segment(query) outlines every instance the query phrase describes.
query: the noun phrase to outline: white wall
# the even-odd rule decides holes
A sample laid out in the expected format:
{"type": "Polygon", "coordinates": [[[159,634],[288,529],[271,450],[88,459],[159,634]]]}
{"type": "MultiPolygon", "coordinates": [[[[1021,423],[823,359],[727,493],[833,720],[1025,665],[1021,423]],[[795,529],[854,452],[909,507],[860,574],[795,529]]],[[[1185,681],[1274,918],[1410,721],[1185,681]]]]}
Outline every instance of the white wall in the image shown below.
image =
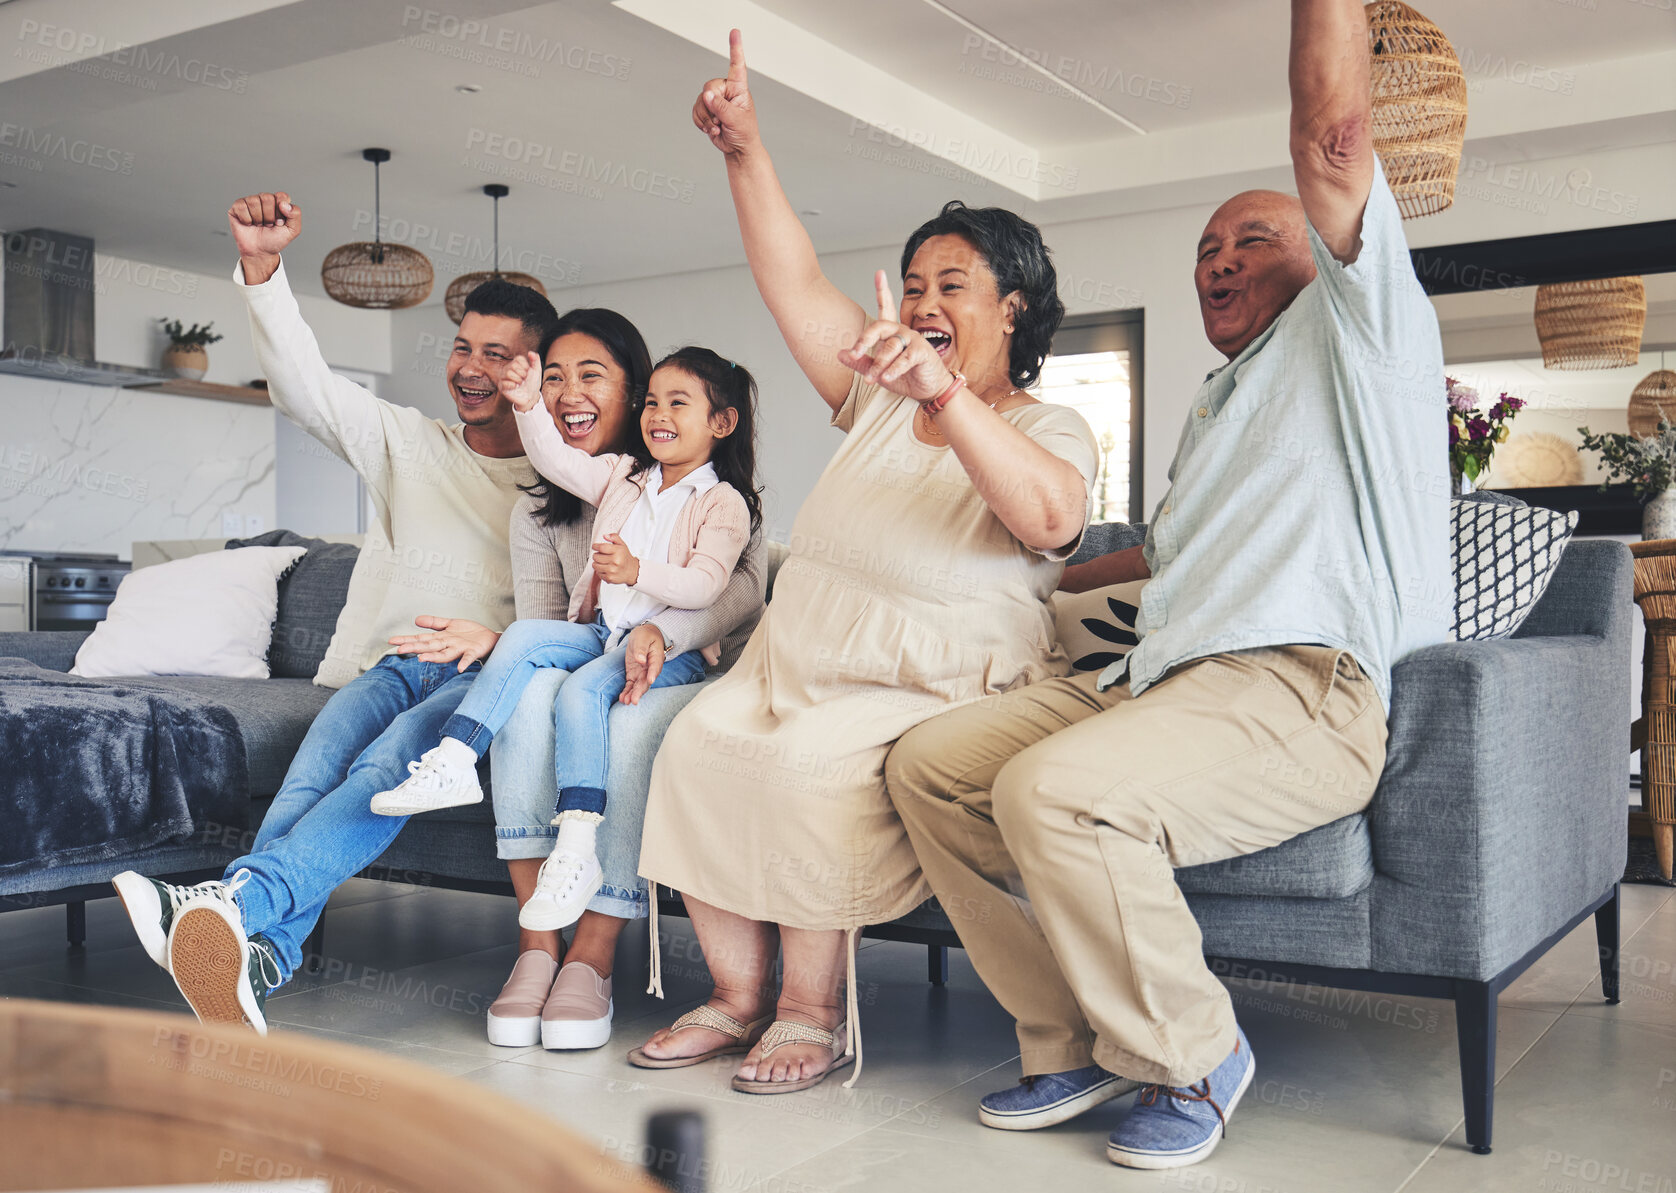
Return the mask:
{"type": "MultiPolygon", "coordinates": [[[[283,473],[286,461],[275,457],[275,411],[267,407],[0,375],[0,549],[75,550],[129,554],[133,540],[220,537],[225,514],[237,516],[243,534],[253,524],[273,529],[276,515],[276,471],[283,473]]],[[[212,320],[224,340],[209,347],[210,366],[205,380],[242,385],[259,376],[244,303],[228,275],[211,277],[100,254],[95,263],[96,358],[104,362],[155,367],[167,342],[156,321],[163,316],[201,323],[212,320]]],[[[381,373],[390,369],[389,313],[353,310],[319,297],[301,296],[301,306],[329,362],[381,373]]]]}

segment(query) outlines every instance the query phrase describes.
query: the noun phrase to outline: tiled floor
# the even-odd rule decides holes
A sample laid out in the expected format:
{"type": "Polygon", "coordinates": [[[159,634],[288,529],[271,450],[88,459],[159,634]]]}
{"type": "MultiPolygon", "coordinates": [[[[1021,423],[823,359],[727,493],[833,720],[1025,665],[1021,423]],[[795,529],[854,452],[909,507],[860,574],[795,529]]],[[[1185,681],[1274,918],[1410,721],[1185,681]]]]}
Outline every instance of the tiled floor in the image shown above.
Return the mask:
{"type": "MultiPolygon", "coordinates": [[[[1582,926],[1501,998],[1494,1154],[1475,1157],[1463,1145],[1453,1012],[1446,1002],[1391,998],[1328,1001],[1281,988],[1230,986],[1257,1056],[1258,1074],[1226,1142],[1204,1166],[1162,1174],[1116,1170],[1103,1159],[1104,1136],[1127,1103],[1113,1103],[1059,1128],[1028,1134],[987,1131],[974,1120],[977,1097],[1017,1080],[1017,1051],[1008,1021],[959,952],[951,953],[951,982],[942,991],[927,985],[922,947],[867,943],[859,965],[866,1065],[855,1090],[833,1082],[800,1094],[754,1099],[730,1091],[725,1061],[670,1072],[631,1069],[622,1054],[705,993],[698,950],[683,920],[667,924],[666,1005],[643,994],[645,931],[624,933],[614,1040],[598,1052],[564,1053],[494,1048],[483,1037],[482,1014],[513,960],[515,913],[509,899],[356,881],[342,889],[329,911],[327,971],[277,992],[267,1012],[278,1030],[299,1031],[397,1054],[534,1106],[626,1158],[636,1155],[648,1113],[670,1107],[697,1107],[707,1118],[712,1191],[735,1193],[820,1193],[840,1189],[957,1189],[964,1193],[1119,1187],[1233,1193],[1508,1191],[1595,1193],[1624,1189],[1671,1193],[1676,1149],[1676,894],[1660,887],[1624,887],[1623,1002],[1614,1008],[1600,1002],[1591,926],[1582,926]]],[[[172,984],[140,951],[115,899],[88,907],[88,947],[77,954],[65,950],[61,908],[0,914],[0,995],[181,1009],[172,984]]]]}

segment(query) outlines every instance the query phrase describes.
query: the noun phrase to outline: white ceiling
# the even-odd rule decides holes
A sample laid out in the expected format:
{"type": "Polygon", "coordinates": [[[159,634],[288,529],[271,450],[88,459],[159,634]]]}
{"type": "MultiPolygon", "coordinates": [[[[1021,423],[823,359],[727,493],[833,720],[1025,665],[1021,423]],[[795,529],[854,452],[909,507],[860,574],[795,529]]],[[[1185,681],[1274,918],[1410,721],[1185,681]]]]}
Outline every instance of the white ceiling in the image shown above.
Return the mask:
{"type": "MultiPolygon", "coordinates": [[[[318,262],[333,245],[367,235],[372,181],[358,150],[380,144],[396,154],[384,171],[384,217],[437,264],[436,303],[451,274],[484,266],[490,213],[481,185],[504,180],[513,192],[502,204],[502,248],[546,257],[519,263],[557,288],[736,264],[742,259],[721,162],[686,117],[701,82],[724,71],[727,26],[744,27],[764,129],[787,189],[823,252],[893,243],[953,193],[1055,221],[1221,198],[1240,180],[1285,164],[1285,0],[844,0],[565,0],[531,7],[501,0],[436,0],[268,3],[257,0],[17,0],[0,6],[0,184],[0,228],[48,226],[95,237],[101,251],[218,275],[230,269],[224,212],[229,200],[256,189],[289,188],[304,205],[306,234],[290,258],[298,289],[317,290],[318,262]],[[97,145],[116,170],[79,163],[69,145],[97,145]],[[1048,74],[1022,66],[1001,42],[1037,59],[1048,74]],[[1069,78],[1084,96],[1061,89],[1046,74],[1069,78]]],[[[1424,6],[1460,49],[1475,91],[1469,137],[1526,152],[1676,141],[1676,15],[1647,4],[1560,5],[1529,0],[1432,0],[1424,6]],[[1527,82],[1532,66],[1565,84],[1563,96],[1527,82]]]]}

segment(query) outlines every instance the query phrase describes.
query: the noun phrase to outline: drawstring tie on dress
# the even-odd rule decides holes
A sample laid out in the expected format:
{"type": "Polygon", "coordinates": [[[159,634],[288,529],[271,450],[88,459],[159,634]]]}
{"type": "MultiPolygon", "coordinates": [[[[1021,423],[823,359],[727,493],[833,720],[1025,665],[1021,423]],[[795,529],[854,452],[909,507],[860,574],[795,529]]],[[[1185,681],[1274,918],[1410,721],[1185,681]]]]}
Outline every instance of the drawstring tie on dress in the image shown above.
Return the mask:
{"type": "Polygon", "coordinates": [[[649,926],[650,952],[649,968],[650,980],[647,993],[654,995],[660,1000],[665,998],[661,978],[661,953],[659,945],[659,920],[657,883],[653,880],[650,884],[650,922],[649,926]]]}
{"type": "Polygon", "coordinates": [[[847,971],[846,978],[846,1054],[853,1052],[856,1059],[853,1073],[841,1088],[851,1089],[859,1077],[862,1067],[862,1045],[859,1021],[859,1008],[856,971],[856,956],[860,927],[854,926],[846,930],[847,971]]]}

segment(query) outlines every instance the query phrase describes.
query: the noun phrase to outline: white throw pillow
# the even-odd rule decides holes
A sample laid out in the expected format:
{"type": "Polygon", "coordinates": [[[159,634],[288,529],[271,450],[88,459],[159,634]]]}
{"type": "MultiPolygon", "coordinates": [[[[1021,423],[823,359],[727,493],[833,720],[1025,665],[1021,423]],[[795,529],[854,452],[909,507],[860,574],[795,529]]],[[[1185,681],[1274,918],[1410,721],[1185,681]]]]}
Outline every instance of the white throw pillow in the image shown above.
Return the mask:
{"type": "Polygon", "coordinates": [[[1081,593],[1056,592],[1052,597],[1057,641],[1070,659],[1076,672],[1099,671],[1128,653],[1138,642],[1135,629],[1141,590],[1148,581],[1139,579],[1081,593]]]}
{"type": "Polygon", "coordinates": [[[210,676],[266,679],[269,675],[267,659],[278,602],[278,580],[307,550],[303,547],[250,547],[201,554],[136,570],[124,578],[106,617],[79,649],[71,674],[87,677],[123,677],[157,675],[210,676]]]}
{"type": "Polygon", "coordinates": [[[1503,638],[1513,633],[1533,610],[1549,583],[1580,516],[1575,511],[1563,513],[1539,507],[1459,500],[1451,502],[1452,539],[1456,608],[1452,636],[1458,640],[1503,638]]]}

